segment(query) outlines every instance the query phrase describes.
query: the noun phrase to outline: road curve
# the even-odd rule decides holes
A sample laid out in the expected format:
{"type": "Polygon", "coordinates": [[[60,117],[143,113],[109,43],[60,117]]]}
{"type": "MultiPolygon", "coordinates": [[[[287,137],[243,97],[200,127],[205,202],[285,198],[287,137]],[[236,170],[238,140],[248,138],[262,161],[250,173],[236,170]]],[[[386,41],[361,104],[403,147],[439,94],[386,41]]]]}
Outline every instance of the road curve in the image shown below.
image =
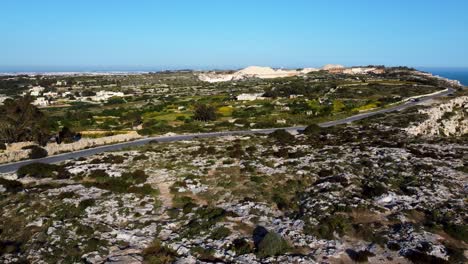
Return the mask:
{"type": "MultiPolygon", "coordinates": [[[[22,166],[29,164],[38,162],[43,163],[57,163],[67,160],[90,156],[99,153],[119,150],[128,147],[133,147],[147,144],[153,141],[162,142],[171,142],[185,140],[190,140],[194,138],[200,138],[215,137],[233,135],[240,135],[260,133],[267,134],[271,133],[278,129],[293,130],[302,130],[306,128],[303,126],[296,126],[292,127],[288,127],[264,129],[260,129],[236,131],[213,132],[205,133],[190,134],[170,136],[161,136],[149,137],[128,142],[119,143],[75,151],[46,157],[41,159],[27,160],[4,164],[0,165],[0,173],[6,173],[15,171],[22,166]]],[[[403,110],[410,107],[431,99],[442,96],[445,96],[455,91],[451,87],[445,90],[435,94],[419,98],[419,101],[409,101],[405,103],[391,107],[375,111],[359,114],[343,119],[317,124],[322,127],[329,127],[349,123],[379,114],[403,110]]]]}

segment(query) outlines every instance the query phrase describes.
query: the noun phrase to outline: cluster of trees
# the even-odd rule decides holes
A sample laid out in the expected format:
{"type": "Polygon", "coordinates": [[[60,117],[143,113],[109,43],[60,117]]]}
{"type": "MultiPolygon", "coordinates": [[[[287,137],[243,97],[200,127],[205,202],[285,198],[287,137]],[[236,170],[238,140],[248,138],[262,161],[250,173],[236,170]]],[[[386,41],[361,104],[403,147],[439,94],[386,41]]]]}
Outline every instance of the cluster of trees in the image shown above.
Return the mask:
{"type": "MultiPolygon", "coordinates": [[[[52,134],[51,132],[52,124],[48,117],[35,106],[31,104],[33,100],[30,96],[13,99],[8,99],[0,107],[0,143],[11,143],[25,141],[32,141],[37,143],[40,145],[46,145],[50,139],[52,134]]],[[[69,143],[80,139],[81,135],[72,131],[72,130],[65,126],[58,133],[55,137],[57,143],[69,143]]]]}
{"type": "Polygon", "coordinates": [[[17,99],[7,99],[1,107],[0,105],[0,142],[7,143],[26,141],[34,141],[42,145],[45,145],[49,139],[50,132],[49,129],[49,124],[46,116],[35,106],[31,104],[33,100],[31,97],[22,97],[17,99]]]}
{"type": "Polygon", "coordinates": [[[216,120],[216,115],[215,108],[212,106],[207,105],[203,104],[200,104],[195,107],[195,109],[193,119],[206,122],[207,121],[212,121],[216,120]]]}

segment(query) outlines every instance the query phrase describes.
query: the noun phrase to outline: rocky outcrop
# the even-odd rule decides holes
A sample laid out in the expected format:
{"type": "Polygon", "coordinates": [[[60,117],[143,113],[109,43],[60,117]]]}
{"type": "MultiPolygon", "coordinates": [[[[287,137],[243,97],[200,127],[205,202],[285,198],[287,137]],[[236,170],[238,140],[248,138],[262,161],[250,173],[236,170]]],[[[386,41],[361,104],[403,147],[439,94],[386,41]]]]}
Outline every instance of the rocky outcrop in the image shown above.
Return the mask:
{"type": "Polygon", "coordinates": [[[418,111],[421,113],[426,114],[430,117],[421,123],[410,127],[405,130],[411,135],[418,136],[460,136],[468,133],[468,120],[467,116],[468,108],[468,96],[463,96],[461,97],[455,98],[444,103],[425,109],[418,111]]]}

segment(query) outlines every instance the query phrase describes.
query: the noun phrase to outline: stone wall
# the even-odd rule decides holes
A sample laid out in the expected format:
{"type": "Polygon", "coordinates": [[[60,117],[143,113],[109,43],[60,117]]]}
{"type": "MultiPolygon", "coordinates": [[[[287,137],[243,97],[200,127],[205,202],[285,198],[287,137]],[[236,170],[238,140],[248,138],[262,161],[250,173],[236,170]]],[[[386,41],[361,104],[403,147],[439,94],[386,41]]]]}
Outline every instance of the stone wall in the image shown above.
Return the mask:
{"type": "MultiPolygon", "coordinates": [[[[133,140],[141,137],[137,132],[133,131],[130,133],[98,138],[83,138],[79,141],[67,144],[61,143],[63,144],[52,143],[46,144],[48,145],[43,148],[46,149],[49,155],[53,155],[61,153],[74,151],[88,148],[96,146],[105,145],[119,142],[123,142],[133,140]]],[[[36,144],[33,142],[19,142],[17,143],[7,144],[7,149],[0,153],[0,163],[4,163],[17,161],[27,159],[29,154],[30,150],[22,150],[23,147],[36,144]]]]}

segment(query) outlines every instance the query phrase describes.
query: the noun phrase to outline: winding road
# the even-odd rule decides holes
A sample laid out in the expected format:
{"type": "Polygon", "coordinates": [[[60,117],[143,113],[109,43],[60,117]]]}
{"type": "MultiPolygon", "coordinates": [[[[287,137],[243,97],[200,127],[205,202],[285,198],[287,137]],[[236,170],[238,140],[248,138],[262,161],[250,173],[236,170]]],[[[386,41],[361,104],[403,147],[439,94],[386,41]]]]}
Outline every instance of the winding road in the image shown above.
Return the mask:
{"type": "MultiPolygon", "coordinates": [[[[267,134],[271,133],[279,129],[283,129],[291,131],[295,130],[296,131],[305,129],[305,126],[297,126],[293,127],[287,127],[264,129],[233,131],[216,132],[180,135],[168,136],[161,136],[149,137],[127,142],[95,147],[93,148],[87,149],[55,155],[39,159],[19,161],[0,165],[0,173],[6,173],[15,171],[22,166],[33,163],[57,163],[67,160],[90,156],[99,153],[119,150],[124,148],[144,145],[154,141],[161,142],[170,142],[186,140],[190,140],[196,138],[216,137],[232,135],[240,135],[260,133],[267,134]]],[[[454,92],[453,88],[449,88],[433,94],[420,97],[416,100],[408,101],[402,104],[378,110],[355,115],[353,116],[338,120],[317,124],[322,127],[328,127],[350,123],[359,120],[379,114],[403,110],[415,105],[419,104],[425,101],[439,97],[448,95],[454,92]]]]}

